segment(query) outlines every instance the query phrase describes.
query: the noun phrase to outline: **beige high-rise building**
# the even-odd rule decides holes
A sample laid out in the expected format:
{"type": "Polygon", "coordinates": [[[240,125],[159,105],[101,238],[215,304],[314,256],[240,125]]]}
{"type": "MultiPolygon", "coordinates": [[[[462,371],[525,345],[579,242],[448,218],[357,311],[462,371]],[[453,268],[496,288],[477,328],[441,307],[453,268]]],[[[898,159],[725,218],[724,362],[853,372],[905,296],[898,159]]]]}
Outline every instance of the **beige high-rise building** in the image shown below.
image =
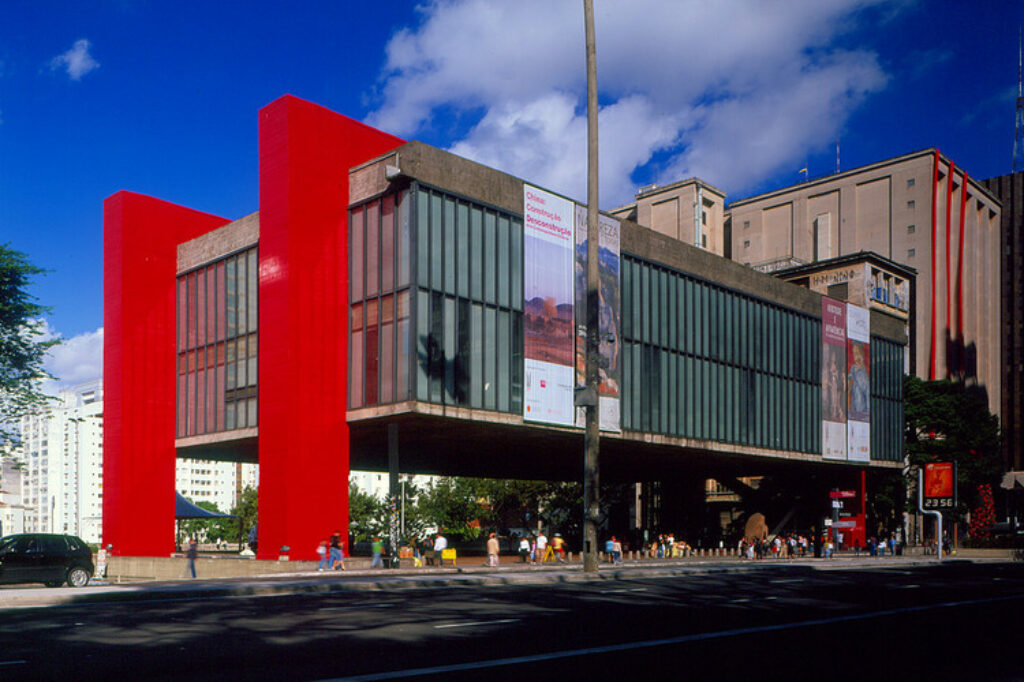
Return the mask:
{"type": "Polygon", "coordinates": [[[722,256],[726,248],[724,227],[725,213],[725,193],[697,178],[690,178],[662,187],[651,185],[640,188],[633,203],[609,211],[616,217],[631,220],[673,238],[722,256]]]}
{"type": "Polygon", "coordinates": [[[923,378],[961,378],[986,390],[991,411],[1000,412],[1000,201],[937,149],[928,149],[732,202],[722,230],[727,257],[766,272],[869,251],[917,270],[916,285],[910,301],[912,337],[911,371],[923,378]]]}

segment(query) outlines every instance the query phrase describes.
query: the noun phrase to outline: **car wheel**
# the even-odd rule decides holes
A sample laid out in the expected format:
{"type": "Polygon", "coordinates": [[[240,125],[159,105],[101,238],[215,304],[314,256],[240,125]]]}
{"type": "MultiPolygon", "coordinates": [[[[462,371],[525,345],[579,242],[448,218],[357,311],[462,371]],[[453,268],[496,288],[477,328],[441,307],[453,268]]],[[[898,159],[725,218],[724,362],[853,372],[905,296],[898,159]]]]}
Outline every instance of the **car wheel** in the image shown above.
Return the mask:
{"type": "Polygon", "coordinates": [[[70,587],[82,587],[86,585],[90,578],[89,572],[83,568],[79,567],[71,568],[67,575],[67,582],[70,587]]]}

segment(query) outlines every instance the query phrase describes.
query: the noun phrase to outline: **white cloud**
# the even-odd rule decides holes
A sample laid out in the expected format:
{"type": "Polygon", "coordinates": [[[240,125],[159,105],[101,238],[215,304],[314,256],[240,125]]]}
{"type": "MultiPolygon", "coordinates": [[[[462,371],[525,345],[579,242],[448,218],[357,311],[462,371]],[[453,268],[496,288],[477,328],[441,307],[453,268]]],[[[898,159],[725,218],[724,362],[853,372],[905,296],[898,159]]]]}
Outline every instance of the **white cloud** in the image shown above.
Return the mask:
{"type": "MultiPolygon", "coordinates": [[[[43,366],[57,379],[44,381],[44,391],[49,394],[54,394],[63,389],[100,378],[103,371],[103,327],[93,331],[84,333],[65,339],[62,343],[50,348],[43,366]]],[[[47,338],[59,338],[60,334],[46,326],[47,338]]]]}
{"type": "MultiPolygon", "coordinates": [[[[811,150],[831,142],[859,101],[885,86],[886,77],[871,51],[832,48],[837,38],[855,27],[861,10],[887,0],[823,0],[680,2],[635,0],[599,4],[596,10],[598,77],[602,103],[599,128],[603,207],[629,202],[635,189],[630,174],[646,166],[662,183],[693,174],[732,193],[751,187],[787,164],[800,163],[811,150]]],[[[486,0],[436,0],[423,7],[420,25],[399,31],[390,39],[379,89],[380,105],[367,119],[372,124],[400,135],[414,136],[452,113],[471,123],[449,149],[577,198],[585,197],[586,157],[585,81],[582,10],[576,3],[533,0],[497,4],[486,0]]]]}
{"type": "Polygon", "coordinates": [[[51,59],[51,70],[57,70],[64,69],[72,80],[79,81],[85,75],[98,68],[100,64],[93,58],[89,52],[91,45],[90,41],[86,39],[78,39],[68,51],[51,59]]]}

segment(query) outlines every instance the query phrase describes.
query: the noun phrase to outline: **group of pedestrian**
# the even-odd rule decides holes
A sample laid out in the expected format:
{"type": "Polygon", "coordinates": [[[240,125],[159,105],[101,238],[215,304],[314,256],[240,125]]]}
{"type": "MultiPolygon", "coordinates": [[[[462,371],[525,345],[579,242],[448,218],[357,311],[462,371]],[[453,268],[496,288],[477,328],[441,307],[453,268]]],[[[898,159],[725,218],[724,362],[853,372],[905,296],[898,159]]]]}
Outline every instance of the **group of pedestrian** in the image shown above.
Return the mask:
{"type": "Polygon", "coordinates": [[[605,543],[605,552],[609,561],[613,564],[620,564],[622,560],[622,544],[613,534],[605,543]]]}
{"type": "Polygon", "coordinates": [[[542,529],[533,534],[521,536],[518,545],[518,553],[522,562],[532,564],[543,563],[549,561],[556,561],[560,563],[566,563],[566,554],[568,550],[568,545],[560,533],[555,533],[550,542],[542,529]]]}
{"type": "MultiPolygon", "coordinates": [[[[891,535],[887,538],[883,536],[877,538],[874,536],[869,537],[866,542],[866,547],[870,556],[884,556],[887,550],[891,556],[896,556],[897,552],[898,542],[895,535],[891,535]]],[[[859,555],[859,551],[856,553],[859,555]]]]}
{"type": "MultiPolygon", "coordinates": [[[[750,560],[761,560],[767,558],[787,559],[807,556],[809,547],[809,539],[803,535],[786,534],[785,536],[777,535],[771,539],[764,537],[759,538],[755,537],[741,539],[738,546],[740,556],[750,560]]],[[[826,551],[829,551],[826,543],[826,551]]]]}
{"type": "Polygon", "coordinates": [[[692,547],[683,539],[676,540],[674,533],[671,532],[666,534],[659,534],[646,548],[647,555],[652,558],[679,558],[689,556],[693,553],[692,547]]]}
{"type": "Polygon", "coordinates": [[[345,559],[344,544],[340,531],[335,531],[331,536],[329,540],[321,540],[317,548],[317,552],[320,557],[317,571],[332,570],[346,570],[344,559],[345,559]]]}

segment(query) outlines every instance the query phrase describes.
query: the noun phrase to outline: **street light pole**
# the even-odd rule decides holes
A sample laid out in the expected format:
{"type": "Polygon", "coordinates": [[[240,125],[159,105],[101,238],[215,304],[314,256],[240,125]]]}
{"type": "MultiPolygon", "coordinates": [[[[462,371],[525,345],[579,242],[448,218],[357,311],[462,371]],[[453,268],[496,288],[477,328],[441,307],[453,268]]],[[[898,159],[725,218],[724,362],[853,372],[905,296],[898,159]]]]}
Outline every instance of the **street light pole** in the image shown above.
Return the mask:
{"type": "Polygon", "coordinates": [[[593,0],[584,0],[587,83],[587,121],[588,139],[587,152],[588,168],[587,269],[586,327],[585,392],[588,398],[586,409],[583,495],[584,499],[583,566],[585,572],[598,572],[597,537],[597,520],[599,516],[598,485],[599,424],[598,373],[599,343],[599,255],[598,148],[598,111],[593,0]]]}

